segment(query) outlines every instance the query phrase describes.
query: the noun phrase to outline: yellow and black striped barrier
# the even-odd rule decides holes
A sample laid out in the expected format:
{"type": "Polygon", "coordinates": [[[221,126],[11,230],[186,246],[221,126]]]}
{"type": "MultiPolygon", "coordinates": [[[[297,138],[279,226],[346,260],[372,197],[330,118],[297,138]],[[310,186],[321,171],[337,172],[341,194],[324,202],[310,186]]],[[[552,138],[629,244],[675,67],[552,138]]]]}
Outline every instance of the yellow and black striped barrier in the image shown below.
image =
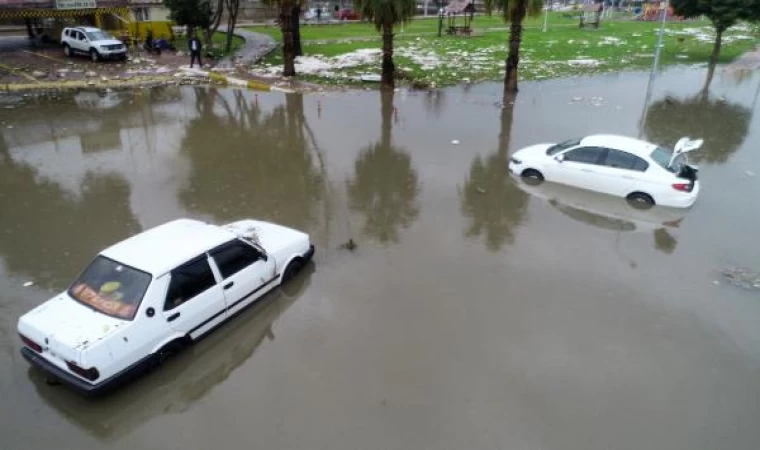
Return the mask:
{"type": "Polygon", "coordinates": [[[0,20],[5,19],[47,18],[75,17],[102,14],[116,14],[123,17],[129,17],[129,9],[125,7],[102,7],[100,8],[76,9],[65,10],[53,9],[0,9],[0,20]]]}

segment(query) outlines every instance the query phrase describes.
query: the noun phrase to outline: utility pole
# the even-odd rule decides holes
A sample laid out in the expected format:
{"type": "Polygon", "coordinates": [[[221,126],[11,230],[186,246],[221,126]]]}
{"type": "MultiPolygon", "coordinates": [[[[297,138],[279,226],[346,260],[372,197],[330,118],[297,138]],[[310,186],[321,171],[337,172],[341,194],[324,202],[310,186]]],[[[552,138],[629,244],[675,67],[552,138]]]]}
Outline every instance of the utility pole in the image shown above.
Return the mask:
{"type": "Polygon", "coordinates": [[[647,89],[644,106],[639,124],[639,138],[641,138],[643,134],[644,125],[648,108],[652,93],[652,88],[659,62],[661,52],[663,45],[664,30],[668,7],[668,1],[664,0],[665,4],[663,11],[654,58],[647,89]]]}

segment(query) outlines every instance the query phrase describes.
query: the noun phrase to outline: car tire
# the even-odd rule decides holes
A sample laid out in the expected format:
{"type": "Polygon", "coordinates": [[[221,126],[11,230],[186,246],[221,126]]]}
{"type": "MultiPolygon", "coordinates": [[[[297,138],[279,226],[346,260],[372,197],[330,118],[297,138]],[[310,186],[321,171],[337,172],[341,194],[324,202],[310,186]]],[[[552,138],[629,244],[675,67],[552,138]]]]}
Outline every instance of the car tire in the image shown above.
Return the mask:
{"type": "Polygon", "coordinates": [[[186,340],[181,339],[177,339],[170,342],[163,347],[156,353],[155,358],[155,365],[157,366],[161,365],[169,359],[180,352],[187,344],[186,340]]]}
{"type": "Polygon", "coordinates": [[[71,58],[72,54],[71,48],[68,44],[64,44],[63,49],[64,55],[71,58]]]}
{"type": "Polygon", "coordinates": [[[301,258],[297,257],[292,260],[288,265],[282,275],[280,285],[284,284],[294,277],[303,267],[303,262],[301,258]]]}
{"type": "Polygon", "coordinates": [[[640,192],[635,192],[628,195],[626,199],[631,206],[637,209],[648,209],[654,206],[655,202],[653,198],[648,194],[640,192]]]}
{"type": "Polygon", "coordinates": [[[89,53],[91,61],[93,62],[97,62],[100,60],[100,56],[96,49],[91,49],[89,53]]]}
{"type": "Polygon", "coordinates": [[[533,185],[539,184],[544,181],[544,177],[542,173],[538,170],[529,168],[524,170],[521,174],[521,178],[527,183],[533,185]]]}

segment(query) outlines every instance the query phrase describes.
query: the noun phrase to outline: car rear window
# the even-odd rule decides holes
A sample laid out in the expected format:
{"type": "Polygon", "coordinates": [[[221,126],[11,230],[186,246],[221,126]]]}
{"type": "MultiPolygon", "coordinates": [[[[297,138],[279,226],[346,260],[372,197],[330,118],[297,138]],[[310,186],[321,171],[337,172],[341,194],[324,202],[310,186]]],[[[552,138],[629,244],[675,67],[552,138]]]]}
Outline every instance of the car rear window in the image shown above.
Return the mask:
{"type": "Polygon", "coordinates": [[[85,270],[69,289],[68,294],[77,301],[98,311],[113,317],[129,320],[133,319],[151,280],[151,275],[144,272],[99,255],[85,270]]]}
{"type": "Polygon", "coordinates": [[[678,155],[673,162],[673,164],[669,167],[670,160],[674,151],[663,149],[658,147],[653,150],[650,156],[658,165],[667,170],[674,173],[679,173],[681,169],[686,163],[686,157],[682,154],[678,155]]]}

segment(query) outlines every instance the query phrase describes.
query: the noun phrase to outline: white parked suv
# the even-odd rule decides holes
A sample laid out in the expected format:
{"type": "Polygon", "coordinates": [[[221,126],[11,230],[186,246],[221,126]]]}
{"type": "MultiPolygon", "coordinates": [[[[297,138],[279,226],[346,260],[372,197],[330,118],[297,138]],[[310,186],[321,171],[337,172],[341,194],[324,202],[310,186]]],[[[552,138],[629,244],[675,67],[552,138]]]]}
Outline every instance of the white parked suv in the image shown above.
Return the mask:
{"type": "Polygon", "coordinates": [[[188,219],[179,219],[143,232],[114,245],[101,252],[67,290],[23,315],[18,319],[18,331],[24,345],[21,352],[25,359],[52,377],[87,395],[103,393],[162,361],[185,345],[201,337],[295,275],[312,257],[314,249],[307,234],[280,225],[254,220],[244,220],[221,226],[188,219]]]}
{"type": "Polygon", "coordinates": [[[75,54],[80,54],[89,55],[93,62],[102,59],[126,59],[127,53],[126,45],[121,41],[111,36],[104,31],[97,28],[87,27],[76,27],[72,28],[64,28],[61,35],[61,41],[66,55],[71,56],[75,54]]]}

